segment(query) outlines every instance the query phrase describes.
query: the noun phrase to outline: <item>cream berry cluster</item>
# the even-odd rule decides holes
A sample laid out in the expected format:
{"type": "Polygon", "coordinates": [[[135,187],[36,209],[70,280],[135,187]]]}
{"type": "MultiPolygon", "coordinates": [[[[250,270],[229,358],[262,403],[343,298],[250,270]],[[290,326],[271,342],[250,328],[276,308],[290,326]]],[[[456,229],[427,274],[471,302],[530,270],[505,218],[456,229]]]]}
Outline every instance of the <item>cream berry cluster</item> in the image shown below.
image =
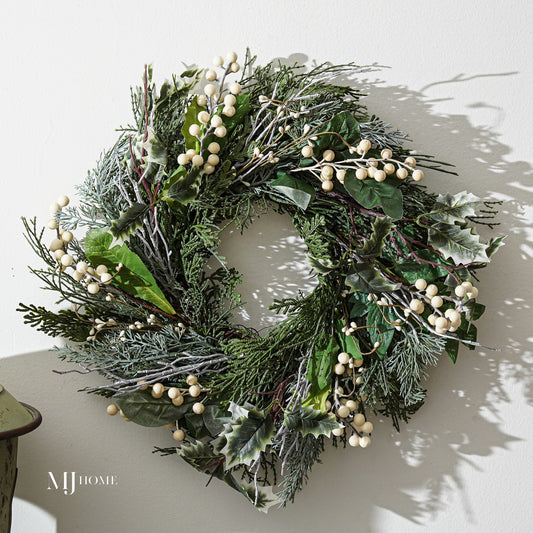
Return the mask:
{"type": "Polygon", "coordinates": [[[367,139],[361,140],[357,146],[351,146],[347,147],[350,153],[356,153],[361,157],[355,158],[339,159],[338,154],[330,149],[324,151],[320,154],[316,154],[313,140],[319,139],[316,134],[308,139],[308,144],[301,149],[302,156],[306,158],[314,158],[315,165],[303,167],[314,174],[322,183],[322,189],[327,192],[334,189],[333,177],[343,184],[348,170],[355,170],[355,177],[359,180],[373,179],[380,183],[385,181],[388,176],[395,175],[399,180],[404,180],[411,174],[413,181],[421,181],[424,177],[423,171],[415,168],[416,164],[415,158],[410,156],[401,161],[393,158],[392,150],[386,148],[380,151],[381,158],[366,157],[372,146],[371,142],[367,139]]]}
{"type": "Polygon", "coordinates": [[[221,114],[227,117],[233,117],[236,112],[237,95],[241,93],[241,85],[237,82],[231,83],[227,88],[224,84],[227,76],[240,70],[240,66],[236,61],[238,55],[234,52],[230,52],[226,57],[226,64],[221,56],[216,56],[213,61],[214,66],[222,69],[220,77],[215,69],[206,70],[205,77],[208,82],[203,89],[204,93],[196,97],[196,104],[204,109],[197,114],[197,122],[189,126],[188,133],[198,141],[196,149],[192,148],[178,156],[178,164],[185,166],[190,165],[201,169],[204,174],[212,174],[220,162],[218,154],[221,148],[219,142],[213,141],[206,146],[206,138],[214,136],[220,139],[226,137],[227,131],[222,118],[218,113],[220,105],[223,104],[221,114]]]}
{"type": "Polygon", "coordinates": [[[359,446],[365,448],[369,446],[371,442],[369,435],[373,430],[373,424],[367,420],[364,414],[359,411],[363,402],[367,397],[359,394],[359,389],[364,380],[362,375],[364,371],[363,360],[354,358],[346,352],[340,352],[337,357],[337,362],[334,367],[334,372],[337,377],[344,377],[344,387],[339,385],[337,378],[331,399],[326,401],[326,408],[329,412],[333,413],[342,427],[333,430],[333,435],[339,437],[347,433],[351,433],[347,440],[349,445],[353,447],[359,446]]]}
{"type": "MultiPolygon", "coordinates": [[[[204,388],[199,382],[197,376],[191,374],[186,377],[187,388],[182,388],[174,386],[167,387],[161,383],[147,384],[142,381],[138,382],[139,390],[146,390],[151,388],[151,396],[156,399],[164,397],[165,391],[174,406],[180,406],[184,403],[186,395],[199,400],[192,404],[191,410],[194,414],[201,415],[205,409],[204,400],[208,389],[204,388]],[[203,399],[199,399],[201,395],[205,395],[203,399]]],[[[186,435],[182,429],[177,428],[175,423],[170,423],[166,426],[174,429],[173,434],[174,441],[183,441],[186,435]]],[[[119,407],[115,404],[109,404],[106,409],[107,413],[112,416],[118,413],[123,417],[125,421],[130,421],[119,407]]]]}

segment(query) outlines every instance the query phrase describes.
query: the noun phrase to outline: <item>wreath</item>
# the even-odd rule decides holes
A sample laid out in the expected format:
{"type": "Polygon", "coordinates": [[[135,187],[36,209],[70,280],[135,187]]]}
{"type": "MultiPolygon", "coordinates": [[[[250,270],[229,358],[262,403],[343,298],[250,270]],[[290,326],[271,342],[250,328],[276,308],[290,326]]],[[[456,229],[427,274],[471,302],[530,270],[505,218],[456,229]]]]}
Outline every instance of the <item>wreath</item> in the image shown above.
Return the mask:
{"type": "Polygon", "coordinates": [[[493,228],[497,202],[484,201],[469,192],[435,194],[420,184],[425,172],[452,172],[449,165],[405,149],[406,135],[366,111],[355,77],[370,68],[325,63],[308,70],[302,66],[271,63],[260,67],[248,51],[241,69],[235,53],[215,57],[212,70],[190,69],[155,88],[150,67],[145,67],[142,86],[131,90],[134,124],[120,128],[117,143],[105,153],[77,190],[80,202],[74,207],[64,195],[51,205],[51,241],[34,220],[24,220],[27,239],[45,265],[30,269],[47,288],[59,294],[60,310],[20,304],[26,323],[52,336],[61,336],[73,342],[55,348],[60,358],[80,364],[82,373],[98,372],[109,380],[86,391],[112,398],[106,412],[144,426],[170,428],[173,443],[155,449],[162,454],[176,454],[199,471],[226,482],[260,509],[293,501],[327,444],[366,448],[371,442],[373,416],[389,416],[397,430],[424,404],[426,371],[445,353],[455,362],[460,344],[472,349],[477,346],[475,322],[485,309],[477,300],[476,272],[487,265],[504,237],[481,241],[473,226],[479,223],[493,228]],[[269,211],[287,214],[307,247],[311,273],[318,281],[312,293],[274,301],[272,308],[286,317],[262,334],[232,322],[232,313],[241,303],[238,287],[240,275],[218,251],[221,232],[230,224],[243,232],[256,216],[269,211]]]}

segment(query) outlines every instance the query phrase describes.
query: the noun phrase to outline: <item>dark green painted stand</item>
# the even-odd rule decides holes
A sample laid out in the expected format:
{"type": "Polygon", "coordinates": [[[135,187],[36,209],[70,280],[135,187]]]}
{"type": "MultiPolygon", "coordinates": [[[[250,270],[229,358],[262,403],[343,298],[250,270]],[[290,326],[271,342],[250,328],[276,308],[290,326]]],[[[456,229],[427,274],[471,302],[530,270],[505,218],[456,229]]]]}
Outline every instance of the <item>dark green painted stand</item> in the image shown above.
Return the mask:
{"type": "Polygon", "coordinates": [[[34,407],[18,402],[0,385],[0,533],[9,533],[11,528],[11,509],[17,474],[17,457],[18,437],[35,429],[40,425],[42,419],[40,414],[34,407]]]}

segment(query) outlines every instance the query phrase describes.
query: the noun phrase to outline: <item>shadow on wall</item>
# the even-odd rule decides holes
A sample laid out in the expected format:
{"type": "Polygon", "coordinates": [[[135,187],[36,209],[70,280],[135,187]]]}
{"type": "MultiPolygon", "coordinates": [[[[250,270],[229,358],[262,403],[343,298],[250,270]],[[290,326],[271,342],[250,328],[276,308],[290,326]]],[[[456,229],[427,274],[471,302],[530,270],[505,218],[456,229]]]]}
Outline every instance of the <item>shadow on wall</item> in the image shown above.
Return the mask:
{"type": "MultiPolygon", "coordinates": [[[[529,404],[533,406],[532,337],[529,333],[532,288],[521,282],[533,256],[533,230],[529,210],[533,204],[532,167],[527,163],[506,161],[511,149],[499,142],[497,134],[484,127],[474,127],[465,115],[437,115],[433,109],[435,102],[422,92],[378,82],[363,82],[362,90],[371,94],[366,101],[373,112],[410,134],[417,148],[456,165],[461,177],[427,173],[426,185],[434,191],[457,192],[465,188],[481,196],[504,200],[496,232],[509,235],[504,248],[496,256],[490,268],[480,273],[480,302],[487,304],[487,312],[479,323],[479,338],[484,344],[503,348],[498,352],[482,349],[470,352],[464,347],[455,366],[444,358],[431,374],[427,404],[399,434],[393,432],[389,420],[376,421],[373,444],[368,450],[326,450],[322,464],[315,467],[308,486],[290,508],[263,516],[216,482],[197,496],[210,510],[203,519],[206,531],[248,531],[251,523],[255,532],[284,531],[319,531],[350,519],[364,532],[382,532],[376,521],[376,508],[384,508],[416,524],[427,525],[457,493],[473,523],[483,518],[472,514],[462,473],[465,464],[479,469],[475,458],[490,456],[498,449],[510,450],[522,436],[505,434],[496,410],[512,400],[510,390],[515,385],[529,404]]],[[[201,504],[189,514],[186,504],[174,499],[172,481],[182,476],[194,491],[206,481],[184,465],[150,456],[149,451],[156,440],[153,433],[128,424],[116,430],[101,414],[101,401],[91,396],[78,407],[86,422],[75,425],[85,433],[67,437],[68,448],[52,450],[48,442],[28,437],[20,456],[29,471],[21,471],[18,495],[47,509],[58,518],[58,533],[92,531],[97,524],[111,533],[152,526],[154,518],[147,513],[149,499],[157,495],[157,512],[167,511],[156,518],[159,527],[175,525],[178,515],[181,528],[198,524],[201,504]],[[88,499],[72,500],[68,507],[61,505],[32,481],[31,471],[44,475],[50,468],[77,469],[88,452],[103,472],[125,453],[131,454],[134,469],[122,471],[123,487],[113,494],[95,490],[88,499]],[[130,490],[140,479],[156,491],[141,498],[130,490]],[[109,443],[125,449],[110,449],[105,441],[95,459],[94,447],[102,441],[94,432],[110,432],[109,443]],[[113,506],[128,506],[130,516],[113,520],[113,506]],[[143,511],[134,509],[140,505],[146,506],[143,511]]],[[[2,380],[5,374],[22,389],[40,383],[40,391],[22,399],[43,409],[43,433],[51,422],[61,434],[61,411],[68,410],[70,420],[77,405],[63,405],[61,398],[72,393],[54,391],[59,378],[46,373],[53,356],[31,354],[0,361],[2,380]]],[[[295,294],[290,280],[277,275],[291,259],[291,246],[284,246],[270,254],[262,272],[266,292],[254,313],[266,307],[267,293],[281,294],[284,283],[290,296],[295,294]],[[265,282],[274,276],[273,287],[265,282]]],[[[61,376],[61,386],[68,390],[90,384],[79,376],[61,376]]],[[[250,246],[250,255],[255,253],[252,240],[244,234],[241,246],[250,246]]],[[[307,61],[304,55],[294,55],[282,62],[307,61]]],[[[468,82],[461,78],[430,85],[442,84],[468,82]]],[[[14,385],[6,381],[7,386],[16,394],[14,385]]]]}

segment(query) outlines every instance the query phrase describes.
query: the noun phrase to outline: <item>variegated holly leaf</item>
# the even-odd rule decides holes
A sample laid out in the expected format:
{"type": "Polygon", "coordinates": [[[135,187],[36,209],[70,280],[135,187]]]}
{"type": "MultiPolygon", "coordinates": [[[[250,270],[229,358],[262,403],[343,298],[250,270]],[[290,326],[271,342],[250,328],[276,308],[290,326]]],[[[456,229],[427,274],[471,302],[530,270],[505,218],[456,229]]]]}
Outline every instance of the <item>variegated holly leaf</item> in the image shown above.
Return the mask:
{"type": "Polygon", "coordinates": [[[151,207],[147,204],[133,203],[126,211],[121,213],[120,217],[111,224],[110,230],[114,237],[118,239],[125,239],[139,228],[143,226],[144,217],[151,207]]]}
{"type": "Polygon", "coordinates": [[[377,293],[390,292],[398,289],[402,284],[392,282],[387,279],[377,270],[370,264],[366,263],[358,263],[353,265],[352,272],[346,277],[345,282],[352,290],[365,293],[377,293]]]}
{"type": "Polygon", "coordinates": [[[243,416],[239,416],[237,419],[233,418],[229,425],[226,425],[226,431],[223,435],[226,440],[225,444],[221,451],[226,457],[228,467],[235,466],[241,464],[249,466],[255,461],[271,442],[274,435],[274,426],[272,418],[266,412],[251,409],[243,416]]]}
{"type": "Polygon", "coordinates": [[[330,437],[333,430],[343,427],[337,421],[334,414],[316,410],[308,406],[303,406],[295,411],[286,413],[285,418],[285,424],[290,431],[295,431],[300,433],[304,436],[311,434],[316,437],[323,435],[330,437]]]}
{"type": "Polygon", "coordinates": [[[271,487],[267,486],[256,489],[252,486],[248,486],[239,482],[233,474],[224,468],[225,456],[214,451],[210,444],[196,440],[190,444],[184,444],[177,448],[178,455],[190,465],[200,472],[206,474],[221,480],[246,497],[257,508],[263,512],[267,512],[270,507],[278,502],[278,498],[274,495],[271,487]]]}
{"type": "Polygon", "coordinates": [[[477,208],[481,202],[480,198],[466,191],[462,191],[454,195],[448,193],[439,195],[430,213],[423,214],[418,218],[423,218],[428,217],[435,221],[451,224],[455,222],[463,222],[466,217],[475,215],[477,208]]]}
{"type": "Polygon", "coordinates": [[[495,252],[502,246],[505,244],[504,241],[507,236],[502,236],[495,238],[491,238],[487,244],[486,253],[489,258],[490,259],[495,252]]]}
{"type": "Polygon", "coordinates": [[[357,254],[363,258],[369,258],[381,256],[381,253],[385,239],[390,232],[394,225],[391,218],[387,216],[383,217],[376,217],[372,226],[372,233],[369,239],[361,247],[357,247],[357,254]]]}
{"type": "Polygon", "coordinates": [[[488,262],[489,258],[486,253],[487,245],[480,242],[480,236],[472,232],[472,228],[463,228],[456,224],[451,224],[441,222],[431,225],[429,231],[428,244],[441,253],[445,258],[453,260],[457,265],[475,262],[488,262]]]}

